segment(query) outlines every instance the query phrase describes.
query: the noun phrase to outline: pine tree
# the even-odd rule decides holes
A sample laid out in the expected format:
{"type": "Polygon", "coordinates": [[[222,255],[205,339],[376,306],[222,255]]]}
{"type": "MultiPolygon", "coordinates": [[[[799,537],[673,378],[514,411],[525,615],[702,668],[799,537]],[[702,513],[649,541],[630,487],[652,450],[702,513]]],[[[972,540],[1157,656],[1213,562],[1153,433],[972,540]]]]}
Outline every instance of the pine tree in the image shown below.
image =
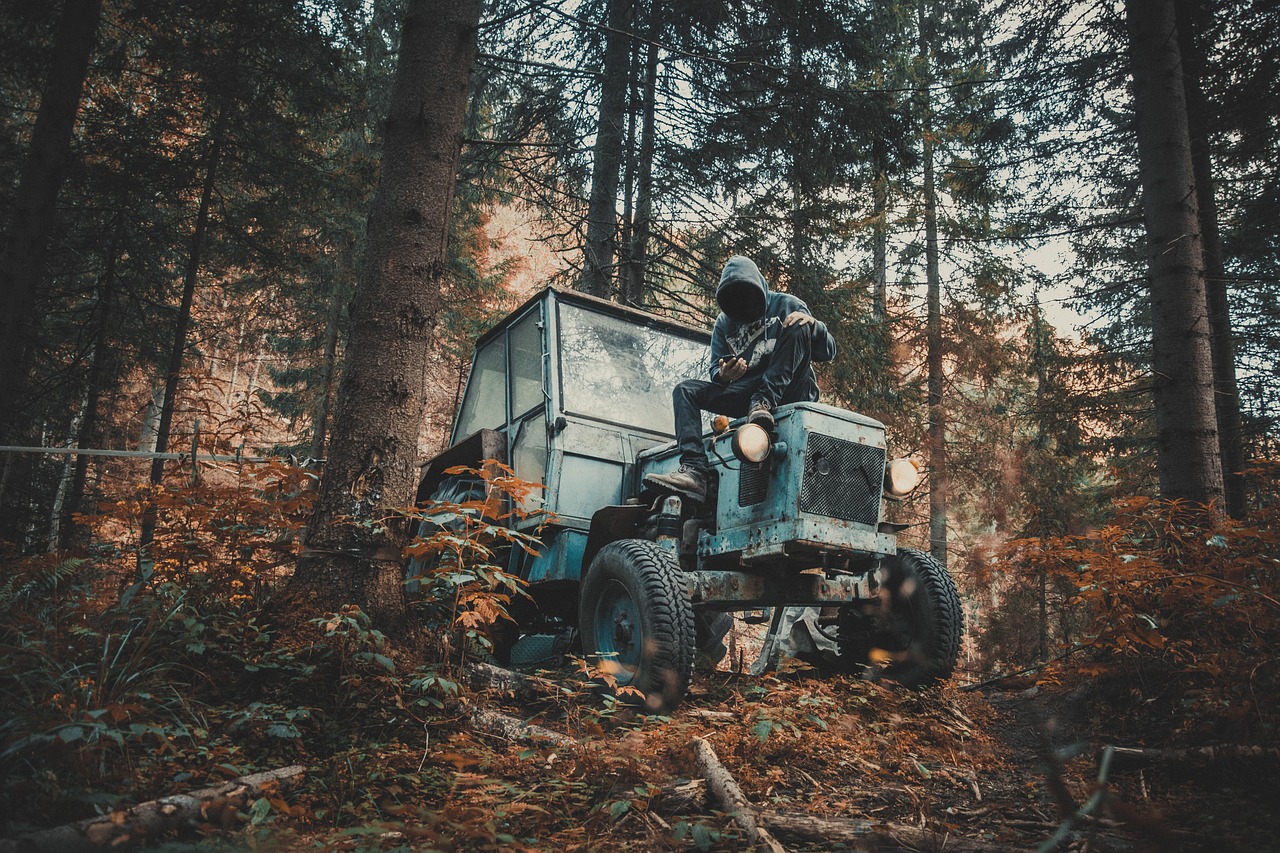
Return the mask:
{"type": "Polygon", "coordinates": [[[351,339],[337,402],[330,453],[317,506],[306,537],[313,555],[299,563],[292,587],[327,605],[360,603],[382,629],[397,632],[407,630],[399,545],[404,533],[386,527],[388,516],[411,500],[417,484],[417,436],[426,395],[422,383],[432,329],[438,320],[441,279],[445,266],[445,244],[481,8],[479,0],[462,4],[414,0],[405,12],[378,187],[370,209],[367,249],[353,308],[351,339]]]}
{"type": "Polygon", "coordinates": [[[1172,0],[1127,0],[1126,12],[1130,30],[1130,51],[1149,263],[1157,456],[1162,495],[1205,504],[1223,499],[1223,484],[1214,405],[1214,386],[1204,281],[1203,252],[1174,5],[1172,0]]]}

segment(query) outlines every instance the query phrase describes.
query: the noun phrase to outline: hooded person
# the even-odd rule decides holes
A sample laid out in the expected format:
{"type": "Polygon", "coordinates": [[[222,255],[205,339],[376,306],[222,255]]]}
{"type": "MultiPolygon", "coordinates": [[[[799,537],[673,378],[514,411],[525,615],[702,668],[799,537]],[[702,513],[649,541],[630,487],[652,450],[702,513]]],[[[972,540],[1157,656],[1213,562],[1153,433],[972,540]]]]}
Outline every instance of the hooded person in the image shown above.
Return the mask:
{"type": "Polygon", "coordinates": [[[770,290],[755,262],[743,256],[732,256],[725,265],[715,295],[721,311],[713,327],[708,380],[684,380],[673,391],[676,437],[680,453],[680,467],[675,473],[646,475],[643,482],[652,487],[675,492],[697,501],[705,501],[711,468],[702,437],[702,412],[711,412],[760,423],[772,430],[774,409],[783,404],[818,401],[819,392],[812,364],[833,360],[836,350],[835,341],[824,323],[816,319],[803,301],[792,295],[770,290]]]}

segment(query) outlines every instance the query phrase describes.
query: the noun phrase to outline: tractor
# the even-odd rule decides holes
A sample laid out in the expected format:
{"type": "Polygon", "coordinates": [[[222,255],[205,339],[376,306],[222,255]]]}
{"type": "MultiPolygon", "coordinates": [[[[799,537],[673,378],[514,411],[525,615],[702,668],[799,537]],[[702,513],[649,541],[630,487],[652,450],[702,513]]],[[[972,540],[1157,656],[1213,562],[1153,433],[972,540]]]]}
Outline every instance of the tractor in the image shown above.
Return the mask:
{"type": "MultiPolygon", "coordinates": [[[[463,502],[484,485],[456,470],[495,458],[542,487],[528,497],[548,512],[536,554],[512,547],[507,570],[523,579],[537,608],[519,618],[522,632],[497,652],[513,656],[524,644],[554,636],[575,636],[583,654],[654,711],[677,706],[689,686],[696,659],[720,659],[733,613],[772,614],[757,672],[776,659],[780,644],[825,672],[889,678],[919,688],[950,676],[957,659],[963,618],[955,584],[942,564],[926,553],[897,547],[901,526],[885,520],[886,502],[906,498],[920,478],[913,460],[888,458],[885,427],[877,420],[830,405],[803,402],[778,407],[773,428],[719,417],[703,435],[715,474],[706,500],[698,503],[644,486],[644,474],[677,468],[671,393],[676,381],[707,374],[708,332],[635,309],[558,287],[546,287],[479,338],[448,448],[424,464],[417,500],[463,502]]],[[[542,520],[512,516],[511,524],[536,528],[542,520]]]]}

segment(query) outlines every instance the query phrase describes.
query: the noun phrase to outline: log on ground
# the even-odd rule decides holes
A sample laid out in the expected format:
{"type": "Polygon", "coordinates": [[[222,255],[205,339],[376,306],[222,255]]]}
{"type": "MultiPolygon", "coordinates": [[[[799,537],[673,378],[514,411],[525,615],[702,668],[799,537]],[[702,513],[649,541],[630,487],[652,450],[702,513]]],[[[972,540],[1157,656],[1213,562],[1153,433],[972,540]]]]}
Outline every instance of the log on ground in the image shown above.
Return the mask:
{"type": "Polygon", "coordinates": [[[511,741],[536,745],[547,744],[561,748],[580,747],[580,742],[569,736],[541,726],[526,722],[515,717],[481,708],[473,705],[469,711],[472,728],[500,736],[511,741]]]}
{"type": "Polygon", "coordinates": [[[710,794],[723,810],[730,813],[753,846],[774,853],[784,853],[784,848],[759,822],[753,808],[731,774],[719,760],[714,750],[707,741],[696,736],[690,743],[700,772],[706,780],[710,794]]]}
{"type": "Polygon", "coordinates": [[[0,853],[38,853],[43,850],[71,853],[121,847],[142,841],[154,839],[171,832],[212,823],[228,828],[237,824],[252,801],[271,793],[281,793],[297,785],[305,772],[305,767],[295,765],[276,770],[245,776],[218,786],[162,798],[71,824],[35,832],[17,839],[0,841],[0,853]]]}
{"type": "Polygon", "coordinates": [[[855,850],[879,850],[894,849],[943,850],[961,853],[1028,853],[1022,848],[1015,848],[984,840],[967,839],[912,826],[836,816],[823,816],[801,813],[766,811],[761,816],[761,820],[780,836],[804,841],[831,844],[851,845],[855,850]]]}

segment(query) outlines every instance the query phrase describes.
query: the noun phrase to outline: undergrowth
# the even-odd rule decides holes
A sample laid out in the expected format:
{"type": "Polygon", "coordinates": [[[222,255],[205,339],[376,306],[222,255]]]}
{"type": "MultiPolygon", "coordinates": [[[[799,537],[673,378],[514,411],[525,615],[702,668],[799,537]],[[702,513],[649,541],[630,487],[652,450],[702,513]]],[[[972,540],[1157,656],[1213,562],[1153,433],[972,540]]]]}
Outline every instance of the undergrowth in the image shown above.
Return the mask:
{"type": "MultiPolygon", "coordinates": [[[[87,817],[116,806],[299,762],[311,768],[304,809],[276,800],[253,813],[255,823],[283,813],[298,822],[360,836],[360,826],[392,818],[409,803],[439,802],[455,783],[450,774],[420,760],[433,732],[452,725],[447,703],[460,692],[453,652],[481,647],[521,586],[500,561],[506,548],[536,546],[535,537],[505,530],[505,516],[529,488],[498,465],[468,471],[487,485],[481,503],[440,503],[414,510],[429,523],[411,549],[420,561],[415,600],[427,634],[441,638],[434,656],[411,668],[397,666],[387,639],[354,603],[288,630],[277,619],[273,595],[283,584],[314,495],[307,472],[274,463],[230,477],[208,477],[173,489],[147,490],[81,520],[97,529],[100,545],[91,556],[8,559],[0,593],[0,835],[87,817]],[[148,503],[157,508],[160,524],[142,582],[135,582],[136,555],[129,547],[148,503]]],[[[453,820],[446,814],[427,820],[426,825],[453,820]]]]}
{"type": "MultiPolygon", "coordinates": [[[[87,555],[9,559],[0,588],[0,811],[4,836],[291,763],[308,767],[305,786],[288,800],[267,797],[251,808],[249,842],[327,850],[400,849],[740,849],[745,843],[729,818],[702,812],[665,820],[658,808],[664,785],[696,776],[687,743],[713,726],[717,749],[752,799],[778,807],[829,815],[895,810],[923,823],[999,774],[1002,759],[991,738],[991,710],[975,697],[947,689],[915,693],[858,680],[811,680],[799,670],[756,679],[723,672],[700,676],[689,704],[720,710],[719,719],[645,717],[597,694],[589,670],[515,713],[574,734],[582,747],[571,751],[516,747],[476,732],[456,698],[466,693],[459,664],[492,648],[524,589],[506,570],[509,549],[538,547],[534,536],[507,528],[512,513],[522,513],[531,489],[499,466],[451,471],[479,482],[480,491],[414,510],[422,534],[406,553],[415,560],[409,580],[428,642],[426,655],[401,655],[357,605],[303,621],[282,619],[274,594],[282,585],[313,495],[304,472],[268,465],[238,477],[209,478],[108,508],[90,520],[108,546],[87,555]],[[121,531],[135,530],[146,497],[161,509],[153,564],[145,583],[132,586],[136,558],[121,531]]],[[[1009,543],[995,567],[1028,586],[1045,576],[1072,616],[1072,640],[1035,676],[1046,685],[1110,679],[1129,717],[1173,739],[1275,742],[1277,718],[1277,537],[1279,508],[1264,506],[1247,523],[1218,520],[1211,528],[1179,503],[1135,500],[1120,505],[1111,525],[1082,536],[1009,543]]]]}
{"type": "Polygon", "coordinates": [[[1106,686],[1111,708],[1137,730],[1189,743],[1224,742],[1275,744],[1280,737],[1280,666],[1273,651],[1280,645],[1280,506],[1264,501],[1248,519],[1206,518],[1200,508],[1176,501],[1133,498],[1119,502],[1110,523],[1085,535],[1011,541],[1000,554],[994,566],[1014,577],[1024,590],[1033,590],[1043,575],[1049,589],[1062,591],[1050,625],[1075,624],[1072,635],[1056,632],[1053,658],[1036,671],[1039,683],[1076,686],[1091,682],[1106,686]]]}

